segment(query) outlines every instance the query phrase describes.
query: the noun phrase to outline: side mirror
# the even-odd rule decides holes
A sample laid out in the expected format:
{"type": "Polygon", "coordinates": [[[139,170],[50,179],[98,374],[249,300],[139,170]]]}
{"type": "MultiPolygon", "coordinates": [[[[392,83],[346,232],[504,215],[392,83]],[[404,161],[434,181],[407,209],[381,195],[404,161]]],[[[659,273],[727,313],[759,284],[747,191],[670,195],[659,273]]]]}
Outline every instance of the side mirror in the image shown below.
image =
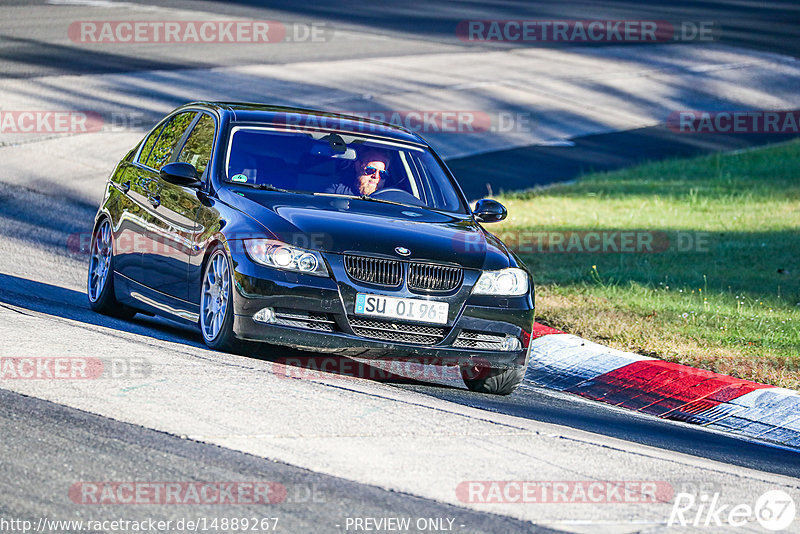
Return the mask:
{"type": "Polygon", "coordinates": [[[164,165],[161,169],[160,174],[161,178],[168,182],[176,185],[197,188],[200,186],[200,182],[197,171],[193,165],[183,162],[175,162],[164,165]]]}
{"type": "Polygon", "coordinates": [[[476,202],[473,212],[475,219],[479,222],[488,223],[501,221],[506,218],[508,213],[506,208],[503,205],[496,201],[491,199],[481,199],[476,202]]]}

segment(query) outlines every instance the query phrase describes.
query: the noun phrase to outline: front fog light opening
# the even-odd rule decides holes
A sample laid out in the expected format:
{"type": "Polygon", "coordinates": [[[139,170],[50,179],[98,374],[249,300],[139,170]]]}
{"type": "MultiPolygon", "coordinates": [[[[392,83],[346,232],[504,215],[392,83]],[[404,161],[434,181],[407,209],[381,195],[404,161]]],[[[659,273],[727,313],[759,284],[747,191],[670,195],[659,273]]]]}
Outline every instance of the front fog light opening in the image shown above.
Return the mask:
{"type": "Polygon", "coordinates": [[[501,342],[501,347],[503,351],[518,351],[522,349],[522,345],[519,339],[515,337],[507,337],[501,342]]]}
{"type": "Polygon", "coordinates": [[[260,323],[274,323],[276,319],[274,309],[267,307],[260,310],[253,315],[253,320],[260,323]]]}

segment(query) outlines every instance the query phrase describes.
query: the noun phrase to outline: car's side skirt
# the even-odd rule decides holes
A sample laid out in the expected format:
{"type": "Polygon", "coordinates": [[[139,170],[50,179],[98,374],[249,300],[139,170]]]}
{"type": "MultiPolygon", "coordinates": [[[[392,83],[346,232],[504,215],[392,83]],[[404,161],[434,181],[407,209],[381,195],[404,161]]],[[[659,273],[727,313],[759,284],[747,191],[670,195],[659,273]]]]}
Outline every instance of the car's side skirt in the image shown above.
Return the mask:
{"type": "Polygon", "coordinates": [[[133,280],[117,272],[114,272],[114,284],[116,296],[119,301],[137,309],[157,314],[188,324],[196,325],[199,320],[199,305],[165,294],[133,280]]]}

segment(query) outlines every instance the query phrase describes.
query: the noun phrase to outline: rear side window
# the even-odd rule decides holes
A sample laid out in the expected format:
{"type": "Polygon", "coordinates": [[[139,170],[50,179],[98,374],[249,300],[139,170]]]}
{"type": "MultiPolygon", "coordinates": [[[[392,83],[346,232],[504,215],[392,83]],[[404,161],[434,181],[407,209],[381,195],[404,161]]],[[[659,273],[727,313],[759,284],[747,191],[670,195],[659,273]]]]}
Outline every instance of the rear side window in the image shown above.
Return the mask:
{"type": "Polygon", "coordinates": [[[145,141],[138,157],[137,162],[143,164],[145,163],[148,157],[153,146],[158,138],[160,133],[163,128],[163,123],[161,123],[152,131],[145,141]]]}
{"type": "Polygon", "coordinates": [[[145,163],[144,164],[159,171],[162,166],[168,163],[177,145],[192,122],[197,112],[192,111],[177,114],[164,126],[158,139],[155,143],[145,163]]]}
{"type": "Polygon", "coordinates": [[[215,124],[213,118],[207,114],[203,114],[196,124],[188,138],[177,160],[178,161],[192,164],[197,170],[198,176],[202,176],[210,159],[212,151],[215,131],[215,124]]]}

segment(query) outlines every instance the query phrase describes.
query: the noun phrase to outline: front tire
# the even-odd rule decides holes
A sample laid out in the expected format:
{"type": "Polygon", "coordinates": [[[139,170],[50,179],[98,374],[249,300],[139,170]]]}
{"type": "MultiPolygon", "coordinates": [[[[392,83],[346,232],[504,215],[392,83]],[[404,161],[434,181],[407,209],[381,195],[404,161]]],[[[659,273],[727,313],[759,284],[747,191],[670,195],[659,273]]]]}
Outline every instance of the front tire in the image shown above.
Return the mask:
{"type": "Polygon", "coordinates": [[[506,368],[495,368],[479,366],[460,367],[462,378],[469,391],[499,395],[508,395],[514,392],[518,386],[524,379],[526,368],[524,367],[505,369],[506,368]]]}
{"type": "Polygon", "coordinates": [[[230,260],[224,248],[218,244],[210,254],[205,266],[201,288],[200,317],[199,324],[204,341],[209,348],[226,352],[240,353],[250,349],[250,344],[236,338],[233,329],[234,312],[232,294],[233,290],[230,260]]]}
{"type": "Polygon", "coordinates": [[[110,221],[104,218],[93,233],[87,282],[87,295],[91,309],[102,314],[123,319],[130,319],[136,314],[135,310],[123,305],[116,300],[113,284],[113,265],[114,261],[113,254],[113,234],[110,221]]]}

